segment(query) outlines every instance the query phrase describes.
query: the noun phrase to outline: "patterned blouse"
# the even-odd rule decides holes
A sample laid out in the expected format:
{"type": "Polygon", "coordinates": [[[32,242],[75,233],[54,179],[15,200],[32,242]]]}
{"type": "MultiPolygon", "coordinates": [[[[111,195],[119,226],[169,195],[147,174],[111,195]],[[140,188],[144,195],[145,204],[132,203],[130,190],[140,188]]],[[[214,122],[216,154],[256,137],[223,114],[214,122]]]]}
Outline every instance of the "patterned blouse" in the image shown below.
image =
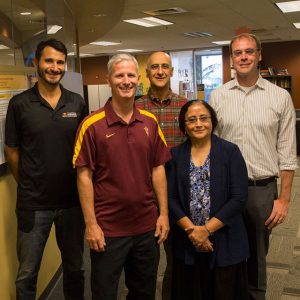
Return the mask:
{"type": "Polygon", "coordinates": [[[190,192],[191,196],[190,205],[190,213],[192,221],[195,225],[203,225],[209,220],[210,208],[210,156],[209,154],[203,166],[195,166],[191,157],[190,162],[190,192]]]}

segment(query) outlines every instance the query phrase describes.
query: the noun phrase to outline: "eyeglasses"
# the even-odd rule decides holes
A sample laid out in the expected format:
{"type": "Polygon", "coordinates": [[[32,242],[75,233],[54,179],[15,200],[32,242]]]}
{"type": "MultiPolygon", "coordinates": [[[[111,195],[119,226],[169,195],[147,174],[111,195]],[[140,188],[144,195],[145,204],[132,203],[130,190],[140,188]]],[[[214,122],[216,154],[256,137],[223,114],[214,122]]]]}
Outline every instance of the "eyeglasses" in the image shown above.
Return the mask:
{"type": "Polygon", "coordinates": [[[256,51],[260,51],[260,49],[257,49],[249,48],[243,51],[242,50],[238,50],[232,51],[232,55],[235,57],[239,57],[244,53],[249,56],[253,56],[254,55],[256,51]]]}
{"type": "Polygon", "coordinates": [[[151,70],[158,70],[159,68],[160,67],[165,70],[166,70],[170,69],[170,65],[168,64],[153,64],[150,66],[151,70]]]}
{"type": "Polygon", "coordinates": [[[206,115],[202,115],[198,117],[196,116],[192,116],[186,119],[185,120],[186,123],[193,124],[197,123],[198,119],[201,123],[208,123],[210,118],[212,117],[207,115],[206,115]]]}

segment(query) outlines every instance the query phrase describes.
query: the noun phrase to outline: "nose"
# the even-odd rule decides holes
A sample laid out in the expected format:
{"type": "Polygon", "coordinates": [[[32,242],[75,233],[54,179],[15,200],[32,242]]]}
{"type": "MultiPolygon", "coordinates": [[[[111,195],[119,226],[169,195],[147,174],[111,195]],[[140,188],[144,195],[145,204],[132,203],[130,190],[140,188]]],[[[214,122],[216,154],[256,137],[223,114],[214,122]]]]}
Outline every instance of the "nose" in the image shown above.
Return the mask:
{"type": "Polygon", "coordinates": [[[52,62],[50,66],[51,69],[54,70],[58,70],[59,68],[58,64],[56,63],[58,62],[52,62]]]}
{"type": "Polygon", "coordinates": [[[241,55],[241,59],[243,60],[247,60],[248,58],[248,56],[244,50],[241,55]]]}
{"type": "Polygon", "coordinates": [[[130,80],[129,76],[125,75],[123,78],[123,83],[126,84],[130,84],[130,80]]]}
{"type": "Polygon", "coordinates": [[[163,73],[163,69],[161,65],[159,65],[157,71],[158,74],[162,74],[163,73]]]}
{"type": "Polygon", "coordinates": [[[202,121],[201,123],[200,118],[197,118],[196,125],[197,126],[202,126],[202,121]]]}

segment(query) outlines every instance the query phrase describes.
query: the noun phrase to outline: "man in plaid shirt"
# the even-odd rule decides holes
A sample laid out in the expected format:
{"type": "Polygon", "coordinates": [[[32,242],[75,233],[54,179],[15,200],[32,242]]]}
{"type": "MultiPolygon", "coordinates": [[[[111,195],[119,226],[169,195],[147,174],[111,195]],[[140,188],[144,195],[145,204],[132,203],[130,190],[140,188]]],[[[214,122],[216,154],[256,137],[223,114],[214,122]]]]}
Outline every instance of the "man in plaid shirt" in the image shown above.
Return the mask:
{"type": "Polygon", "coordinates": [[[181,107],[187,102],[187,99],[174,93],[170,89],[170,80],[173,74],[173,69],[171,59],[167,53],[161,52],[154,52],[148,59],[146,70],[146,74],[150,81],[150,88],[147,94],[137,100],[136,103],[137,108],[143,109],[152,112],[156,117],[166,139],[168,147],[171,148],[184,141],[184,136],[180,131],[178,122],[178,118],[181,107]]]}
{"type": "MultiPolygon", "coordinates": [[[[154,52],[149,58],[147,63],[146,72],[150,82],[150,88],[147,94],[137,100],[136,101],[136,107],[142,109],[152,112],[156,117],[165,137],[169,149],[177,145],[185,140],[184,136],[181,132],[179,128],[178,118],[181,107],[187,102],[187,99],[172,92],[170,88],[170,80],[173,75],[173,69],[171,59],[167,53],[161,52],[154,52]]],[[[172,267],[172,248],[171,237],[170,233],[168,238],[164,244],[166,255],[167,264],[163,280],[162,293],[162,300],[171,300],[170,290],[171,292],[172,267]]]]}

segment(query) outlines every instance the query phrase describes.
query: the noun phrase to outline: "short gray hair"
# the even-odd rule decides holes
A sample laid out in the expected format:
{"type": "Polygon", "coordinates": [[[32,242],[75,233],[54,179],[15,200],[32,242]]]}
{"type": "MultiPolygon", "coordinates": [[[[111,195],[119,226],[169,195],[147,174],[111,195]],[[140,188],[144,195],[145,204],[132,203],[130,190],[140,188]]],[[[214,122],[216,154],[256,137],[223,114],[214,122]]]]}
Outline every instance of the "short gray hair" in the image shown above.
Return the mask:
{"type": "Polygon", "coordinates": [[[118,63],[124,61],[132,61],[134,64],[136,68],[137,73],[139,73],[139,70],[138,63],[134,56],[130,55],[131,54],[127,54],[121,53],[123,54],[117,54],[113,56],[112,56],[108,62],[107,67],[109,77],[111,75],[113,66],[118,63]]]}

